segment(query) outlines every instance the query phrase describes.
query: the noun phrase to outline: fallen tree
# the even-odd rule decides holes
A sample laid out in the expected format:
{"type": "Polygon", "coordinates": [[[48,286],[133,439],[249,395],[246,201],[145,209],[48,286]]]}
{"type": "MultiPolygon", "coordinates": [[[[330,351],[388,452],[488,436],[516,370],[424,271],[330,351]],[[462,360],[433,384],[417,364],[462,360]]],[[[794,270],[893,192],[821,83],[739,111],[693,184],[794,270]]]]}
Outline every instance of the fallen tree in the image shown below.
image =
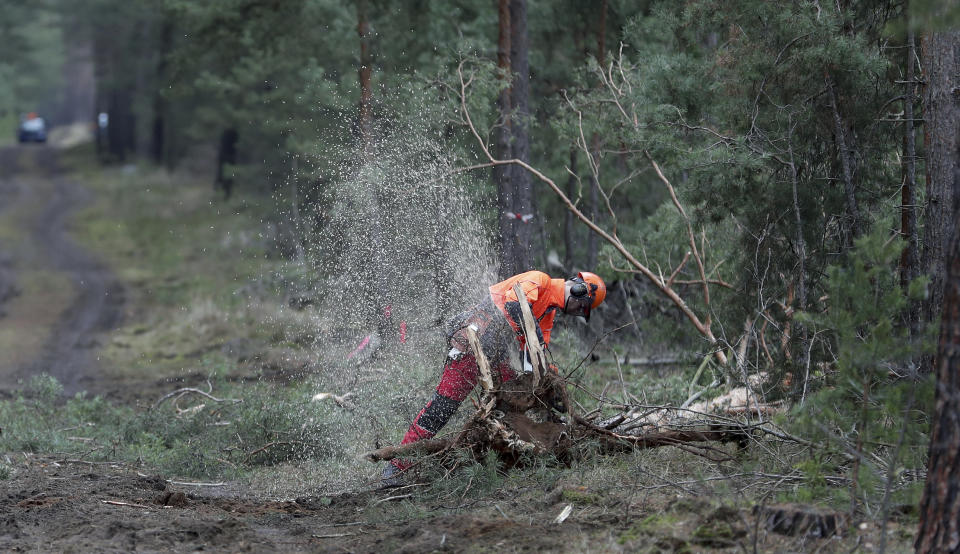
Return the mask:
{"type": "MultiPolygon", "coordinates": [[[[469,329],[468,338],[478,363],[482,396],[475,403],[477,410],[458,433],[399,446],[389,446],[366,453],[364,457],[374,462],[400,458],[409,458],[471,450],[476,459],[481,460],[492,450],[506,467],[512,467],[528,456],[550,455],[567,464],[574,454],[574,446],[583,441],[592,441],[604,451],[611,453],[670,446],[716,461],[731,460],[729,452],[705,443],[736,443],[739,448],[745,448],[755,433],[766,433],[789,439],[782,434],[765,428],[762,424],[753,424],[721,414],[710,414],[690,409],[665,406],[624,406],[621,413],[597,422],[599,411],[589,417],[577,414],[568,398],[566,379],[534,363],[534,370],[506,383],[494,383],[489,363],[475,335],[469,329]]],[[[756,404],[745,407],[745,411],[762,414],[772,406],[756,404]]],[[[533,318],[528,312],[523,312],[524,319],[533,318]]],[[[543,359],[534,355],[535,362],[543,359]]]]}
{"type": "MultiPolygon", "coordinates": [[[[488,451],[496,452],[504,466],[511,467],[527,456],[551,455],[562,462],[568,462],[573,455],[573,446],[583,441],[593,441],[606,453],[673,446],[718,462],[731,457],[724,450],[701,443],[720,442],[735,442],[740,449],[747,445],[756,426],[734,422],[727,418],[714,418],[703,413],[670,427],[654,426],[652,431],[640,432],[627,428],[623,433],[615,426],[611,429],[576,414],[565,422],[554,408],[558,394],[564,395],[564,378],[549,373],[544,375],[536,389],[531,391],[532,377],[526,375],[485,393],[476,413],[468,420],[460,431],[447,437],[429,439],[405,445],[384,447],[367,453],[365,457],[374,462],[401,457],[419,457],[459,450],[472,452],[478,460],[484,459],[488,451]]],[[[622,414],[606,421],[608,427],[613,420],[625,427],[633,420],[622,414]]]]}

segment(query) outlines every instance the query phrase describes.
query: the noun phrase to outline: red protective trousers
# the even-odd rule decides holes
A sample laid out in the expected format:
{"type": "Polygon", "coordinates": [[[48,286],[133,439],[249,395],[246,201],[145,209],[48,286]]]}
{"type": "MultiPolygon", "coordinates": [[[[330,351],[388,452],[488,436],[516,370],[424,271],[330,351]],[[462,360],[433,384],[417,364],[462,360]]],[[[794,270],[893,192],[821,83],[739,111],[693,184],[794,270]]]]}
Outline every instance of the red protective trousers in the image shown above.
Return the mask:
{"type": "MultiPolygon", "coordinates": [[[[456,412],[459,406],[477,384],[479,379],[479,370],[475,357],[471,354],[465,354],[457,359],[447,359],[440,382],[433,397],[414,419],[402,440],[401,445],[409,444],[417,441],[434,437],[456,412]]],[[[503,383],[515,378],[515,374],[506,362],[493,369],[500,374],[503,383]]],[[[407,460],[395,459],[390,461],[401,470],[406,469],[411,463],[407,460]]]]}

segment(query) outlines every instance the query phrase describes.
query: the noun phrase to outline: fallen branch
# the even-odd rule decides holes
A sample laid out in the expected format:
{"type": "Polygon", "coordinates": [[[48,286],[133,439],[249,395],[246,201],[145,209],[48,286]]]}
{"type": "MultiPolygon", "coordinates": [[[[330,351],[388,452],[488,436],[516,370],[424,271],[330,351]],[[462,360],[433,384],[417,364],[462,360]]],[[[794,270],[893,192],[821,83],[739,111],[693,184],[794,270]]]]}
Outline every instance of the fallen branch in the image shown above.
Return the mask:
{"type": "Polygon", "coordinates": [[[362,456],[372,462],[377,462],[412,456],[413,455],[427,455],[436,453],[444,450],[450,447],[454,441],[450,438],[434,438],[432,439],[426,439],[404,445],[390,446],[377,449],[366,453],[362,456]]]}
{"type": "Polygon", "coordinates": [[[150,506],[134,503],[125,502],[119,501],[105,500],[101,500],[102,503],[112,505],[132,507],[140,508],[145,509],[154,509],[154,506],[150,506]]]}
{"type": "Polygon", "coordinates": [[[165,401],[175,397],[178,399],[182,396],[189,393],[201,395],[217,403],[229,402],[234,404],[242,402],[242,399],[224,399],[218,398],[207,392],[191,387],[185,387],[168,393],[163,396],[154,404],[154,409],[165,401]]]}
{"type": "Polygon", "coordinates": [[[398,500],[406,498],[409,498],[413,496],[412,494],[407,494],[403,495],[399,495],[386,497],[378,500],[374,503],[377,504],[389,501],[398,500]]]}
{"type": "Polygon", "coordinates": [[[227,484],[224,482],[209,483],[205,482],[184,482],[180,481],[168,480],[167,482],[174,485],[183,486],[211,487],[225,486],[227,484]]]}
{"type": "Polygon", "coordinates": [[[337,395],[333,393],[326,392],[322,392],[314,395],[310,400],[317,402],[331,399],[341,408],[353,409],[355,406],[347,400],[354,394],[352,392],[348,392],[342,395],[337,395]]]}

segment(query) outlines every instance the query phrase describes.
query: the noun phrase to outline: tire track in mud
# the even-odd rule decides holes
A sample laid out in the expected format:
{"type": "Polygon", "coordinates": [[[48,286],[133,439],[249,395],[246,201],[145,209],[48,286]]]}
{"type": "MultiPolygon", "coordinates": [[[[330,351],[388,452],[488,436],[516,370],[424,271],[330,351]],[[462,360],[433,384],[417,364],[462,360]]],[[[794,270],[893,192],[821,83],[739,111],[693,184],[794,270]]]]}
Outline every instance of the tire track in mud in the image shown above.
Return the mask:
{"type": "MultiPolygon", "coordinates": [[[[8,177],[17,173],[18,168],[17,159],[17,150],[12,148],[0,149],[0,212],[10,205],[17,194],[18,190],[13,180],[8,177]]],[[[5,315],[4,305],[17,294],[18,290],[15,285],[15,280],[12,268],[13,260],[11,254],[0,241],[0,319],[5,315]]]]}
{"type": "MultiPolygon", "coordinates": [[[[91,195],[77,183],[68,180],[58,162],[58,152],[48,147],[3,149],[0,158],[3,174],[0,180],[0,202],[7,206],[15,198],[18,205],[29,205],[37,208],[34,215],[27,218],[22,228],[42,268],[64,274],[73,285],[74,294],[70,306],[64,306],[38,356],[15,367],[1,369],[14,380],[45,372],[57,378],[69,396],[85,389],[97,393],[102,386],[98,381],[100,365],[97,355],[99,335],[116,327],[120,320],[123,297],[119,282],[104,265],[68,235],[69,220],[77,210],[91,200],[91,195]],[[24,184],[31,180],[43,183],[43,191],[37,190],[24,184]],[[21,158],[32,157],[31,169],[25,171],[21,158]]],[[[14,255],[5,268],[0,254],[0,285],[12,282],[15,291],[19,261],[14,248],[14,255]]]]}

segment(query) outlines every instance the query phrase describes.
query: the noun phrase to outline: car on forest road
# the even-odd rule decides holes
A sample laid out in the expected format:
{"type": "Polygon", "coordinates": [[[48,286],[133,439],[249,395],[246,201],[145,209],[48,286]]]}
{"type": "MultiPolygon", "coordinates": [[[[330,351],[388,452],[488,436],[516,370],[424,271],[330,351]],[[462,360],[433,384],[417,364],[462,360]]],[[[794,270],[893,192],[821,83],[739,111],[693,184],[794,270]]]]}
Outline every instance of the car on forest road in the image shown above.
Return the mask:
{"type": "Polygon", "coordinates": [[[21,120],[18,129],[18,139],[20,143],[33,142],[45,143],[47,139],[47,133],[45,121],[35,113],[31,112],[21,117],[21,120]]]}

